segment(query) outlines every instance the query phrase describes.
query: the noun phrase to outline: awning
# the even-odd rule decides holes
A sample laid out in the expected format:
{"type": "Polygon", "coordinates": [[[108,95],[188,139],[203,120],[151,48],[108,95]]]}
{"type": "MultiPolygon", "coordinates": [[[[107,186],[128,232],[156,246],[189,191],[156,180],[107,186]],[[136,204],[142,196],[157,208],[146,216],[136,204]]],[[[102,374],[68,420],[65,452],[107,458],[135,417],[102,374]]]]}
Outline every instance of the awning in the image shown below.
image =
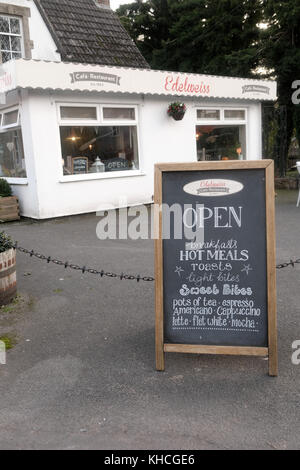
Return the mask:
{"type": "Polygon", "coordinates": [[[153,95],[204,98],[214,98],[265,101],[275,101],[277,97],[277,84],[273,81],[247,79],[171,72],[94,65],[17,59],[3,64],[0,68],[0,94],[16,89],[34,89],[60,91],[80,91],[153,95]]]}

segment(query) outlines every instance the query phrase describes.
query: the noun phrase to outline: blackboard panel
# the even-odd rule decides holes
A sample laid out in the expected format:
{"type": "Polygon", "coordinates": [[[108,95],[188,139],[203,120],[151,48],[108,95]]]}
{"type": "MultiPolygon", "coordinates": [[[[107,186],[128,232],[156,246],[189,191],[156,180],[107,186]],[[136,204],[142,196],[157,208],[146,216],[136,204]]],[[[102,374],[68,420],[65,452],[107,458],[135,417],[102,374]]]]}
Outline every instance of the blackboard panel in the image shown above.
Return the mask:
{"type": "Polygon", "coordinates": [[[186,247],[187,239],[174,239],[174,225],[171,221],[171,240],[163,240],[163,297],[164,319],[164,343],[204,345],[268,347],[267,265],[266,252],[266,221],[265,168],[254,169],[239,170],[199,171],[166,171],[162,173],[162,203],[168,205],[179,204],[184,215],[186,206],[193,217],[197,214],[199,226],[203,221],[203,217],[207,217],[204,222],[204,240],[194,249],[190,246],[186,247]],[[229,181],[230,190],[218,185],[218,181],[229,181]],[[185,191],[186,185],[196,194],[191,194],[185,191]],[[207,181],[207,183],[193,185],[189,183],[207,181]],[[236,190],[244,188],[231,194],[231,189],[236,190]]]}

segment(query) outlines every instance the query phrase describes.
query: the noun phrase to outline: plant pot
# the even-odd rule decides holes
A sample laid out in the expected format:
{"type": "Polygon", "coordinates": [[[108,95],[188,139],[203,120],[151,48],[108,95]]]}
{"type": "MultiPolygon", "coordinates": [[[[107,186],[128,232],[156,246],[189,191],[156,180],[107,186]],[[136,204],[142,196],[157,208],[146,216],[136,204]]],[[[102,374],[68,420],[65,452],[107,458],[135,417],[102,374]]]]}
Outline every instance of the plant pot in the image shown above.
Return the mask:
{"type": "Polygon", "coordinates": [[[0,197],[0,222],[11,221],[20,219],[18,198],[16,196],[12,196],[10,197],[0,197]]]}
{"type": "Polygon", "coordinates": [[[16,250],[12,248],[0,254],[0,306],[5,305],[9,303],[13,300],[17,293],[16,268],[16,250]]]}
{"type": "Polygon", "coordinates": [[[173,119],[176,121],[181,121],[184,117],[185,113],[183,112],[184,113],[180,113],[172,114],[173,119]]]}

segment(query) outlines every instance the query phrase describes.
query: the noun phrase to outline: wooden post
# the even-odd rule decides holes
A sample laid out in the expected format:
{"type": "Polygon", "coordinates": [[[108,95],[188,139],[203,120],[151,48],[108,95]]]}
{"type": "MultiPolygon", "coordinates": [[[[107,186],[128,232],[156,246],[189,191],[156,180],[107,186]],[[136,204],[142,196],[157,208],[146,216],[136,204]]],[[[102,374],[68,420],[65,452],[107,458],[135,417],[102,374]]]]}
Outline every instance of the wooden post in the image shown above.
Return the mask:
{"type": "Polygon", "coordinates": [[[155,227],[155,274],[156,272],[155,281],[156,303],[156,369],[159,371],[164,371],[165,367],[164,360],[164,342],[163,319],[163,272],[162,257],[163,253],[162,226],[162,211],[161,207],[162,201],[162,174],[156,166],[155,171],[155,195],[154,204],[159,211],[157,223],[159,227],[155,227]]]}
{"type": "Polygon", "coordinates": [[[268,325],[269,371],[269,375],[275,377],[278,375],[278,363],[277,340],[277,334],[276,291],[276,251],[275,228],[275,203],[274,180],[274,162],[271,162],[266,169],[266,219],[267,241],[267,262],[268,284],[268,325]]]}

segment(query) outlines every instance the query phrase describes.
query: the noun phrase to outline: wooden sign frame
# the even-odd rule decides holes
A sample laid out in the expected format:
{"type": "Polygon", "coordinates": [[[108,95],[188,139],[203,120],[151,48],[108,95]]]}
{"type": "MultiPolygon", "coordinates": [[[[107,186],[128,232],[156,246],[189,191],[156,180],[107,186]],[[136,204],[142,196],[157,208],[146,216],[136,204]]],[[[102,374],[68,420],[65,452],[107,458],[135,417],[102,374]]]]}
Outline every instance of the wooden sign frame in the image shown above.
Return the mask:
{"type": "Polygon", "coordinates": [[[277,331],[276,294],[276,258],[275,235],[275,203],[274,180],[274,160],[260,160],[258,161],[229,161],[185,163],[175,164],[171,163],[155,165],[155,191],[154,202],[159,209],[159,213],[156,219],[155,262],[156,321],[156,369],[162,372],[165,368],[165,353],[173,352],[180,353],[233,355],[258,356],[269,357],[269,376],[278,376],[277,331]],[[208,171],[233,170],[247,170],[250,169],[265,169],[266,220],[267,294],[268,318],[268,347],[214,346],[199,345],[169,344],[164,342],[164,316],[163,261],[162,216],[162,176],[164,172],[179,172],[208,171]]]}

